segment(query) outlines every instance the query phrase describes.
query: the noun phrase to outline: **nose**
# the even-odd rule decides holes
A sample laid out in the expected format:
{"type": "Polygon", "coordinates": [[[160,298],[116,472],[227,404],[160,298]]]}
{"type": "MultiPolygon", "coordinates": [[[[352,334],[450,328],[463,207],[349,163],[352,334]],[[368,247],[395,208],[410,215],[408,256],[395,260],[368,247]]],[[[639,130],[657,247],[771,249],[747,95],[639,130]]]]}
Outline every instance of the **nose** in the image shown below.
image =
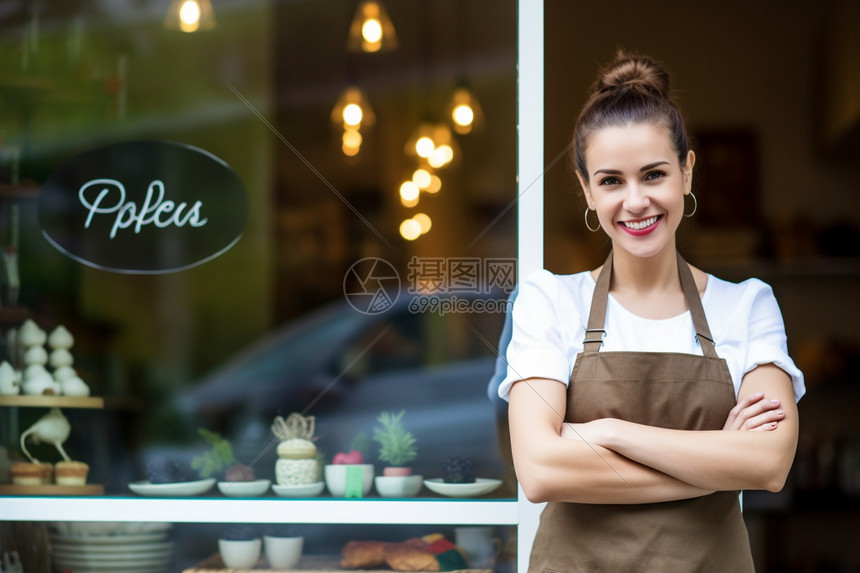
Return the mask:
{"type": "Polygon", "coordinates": [[[623,205],[624,209],[632,213],[640,213],[646,210],[650,205],[650,198],[646,190],[641,186],[636,183],[633,183],[628,186],[623,205]]]}

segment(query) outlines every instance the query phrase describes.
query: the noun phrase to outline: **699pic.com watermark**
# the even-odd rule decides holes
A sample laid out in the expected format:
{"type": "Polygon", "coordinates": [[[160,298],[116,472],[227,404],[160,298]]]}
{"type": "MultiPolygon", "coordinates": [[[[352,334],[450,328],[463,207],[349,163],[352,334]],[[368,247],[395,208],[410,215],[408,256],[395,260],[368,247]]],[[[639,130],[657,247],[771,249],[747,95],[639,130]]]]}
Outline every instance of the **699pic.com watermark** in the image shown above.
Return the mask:
{"type": "Polygon", "coordinates": [[[400,275],[392,264],[384,259],[369,256],[351,265],[344,277],[344,294],[346,299],[355,310],[365,314],[380,314],[399,304],[405,304],[411,313],[433,313],[441,315],[453,313],[504,313],[509,312],[511,303],[507,296],[516,286],[516,259],[469,257],[412,257],[407,266],[406,280],[402,281],[400,275]],[[404,293],[404,301],[399,299],[404,293]]]}

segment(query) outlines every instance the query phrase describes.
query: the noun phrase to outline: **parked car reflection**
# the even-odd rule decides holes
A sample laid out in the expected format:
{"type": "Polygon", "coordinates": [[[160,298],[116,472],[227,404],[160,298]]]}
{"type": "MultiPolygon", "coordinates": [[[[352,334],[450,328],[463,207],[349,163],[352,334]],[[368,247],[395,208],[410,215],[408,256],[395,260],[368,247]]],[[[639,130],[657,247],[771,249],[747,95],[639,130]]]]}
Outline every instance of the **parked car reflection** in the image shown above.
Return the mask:
{"type": "MultiPolygon", "coordinates": [[[[378,314],[361,314],[345,302],[333,304],[286,326],[249,347],[179,398],[180,409],[200,426],[220,432],[231,440],[237,459],[253,464],[259,477],[273,477],[276,444],[270,428],[274,416],[298,412],[316,417],[318,446],[329,462],[336,452],[349,449],[354,436],[362,432],[370,439],[379,412],[406,410],[404,425],[416,436],[419,455],[412,468],[426,477],[440,477],[439,463],[447,456],[463,455],[471,459],[479,476],[501,477],[506,467],[505,436],[499,436],[499,418],[506,416],[504,403],[487,396],[487,384],[493,374],[497,343],[504,319],[503,303],[494,312],[439,314],[409,310],[413,297],[402,295],[390,309],[378,314]]],[[[377,447],[373,444],[368,448],[369,462],[376,462],[377,447]]],[[[493,297],[502,303],[504,294],[493,297]]]]}

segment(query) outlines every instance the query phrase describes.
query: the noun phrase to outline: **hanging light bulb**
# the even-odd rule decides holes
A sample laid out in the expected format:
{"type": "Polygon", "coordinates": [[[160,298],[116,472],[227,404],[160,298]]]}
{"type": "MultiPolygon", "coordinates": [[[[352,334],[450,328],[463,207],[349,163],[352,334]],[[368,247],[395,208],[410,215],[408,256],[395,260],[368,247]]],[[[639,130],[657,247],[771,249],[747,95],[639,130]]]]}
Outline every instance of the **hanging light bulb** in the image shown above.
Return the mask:
{"type": "Polygon", "coordinates": [[[422,233],[420,223],[412,218],[410,218],[403,221],[402,222],[399,229],[401,235],[404,239],[412,241],[418,238],[422,233]]]}
{"type": "Polygon", "coordinates": [[[346,129],[357,130],[360,128],[373,125],[375,122],[375,116],[367,98],[361,89],[355,86],[349,86],[341,93],[332,110],[331,119],[334,125],[346,129]]]}
{"type": "Polygon", "coordinates": [[[164,26],[169,29],[180,30],[188,33],[215,28],[216,23],[210,0],[172,0],[164,22],[164,26]]]}
{"type": "Polygon", "coordinates": [[[426,189],[424,189],[427,193],[434,194],[438,193],[441,189],[442,185],[442,181],[437,175],[433,174],[430,179],[430,183],[426,189]]]}
{"type": "Polygon", "coordinates": [[[412,181],[417,185],[419,189],[424,190],[430,186],[431,182],[431,173],[425,169],[419,168],[414,171],[412,177],[412,181]]]}
{"type": "Polygon", "coordinates": [[[342,150],[344,154],[350,157],[354,157],[360,150],[362,139],[362,137],[359,131],[355,129],[346,129],[343,134],[342,139],[342,150]]]}
{"type": "Polygon", "coordinates": [[[462,135],[470,133],[474,129],[480,127],[483,122],[483,112],[479,103],[472,93],[465,87],[459,87],[454,93],[447,107],[447,113],[451,120],[453,128],[457,133],[462,135]]]}
{"type": "Polygon", "coordinates": [[[426,234],[432,227],[432,222],[430,218],[427,214],[423,213],[417,213],[411,218],[417,222],[418,222],[421,230],[421,234],[426,234]]]}
{"type": "Polygon", "coordinates": [[[371,53],[396,49],[398,45],[395,29],[382,3],[375,0],[363,0],[358,6],[350,27],[347,45],[349,50],[371,53]]]}

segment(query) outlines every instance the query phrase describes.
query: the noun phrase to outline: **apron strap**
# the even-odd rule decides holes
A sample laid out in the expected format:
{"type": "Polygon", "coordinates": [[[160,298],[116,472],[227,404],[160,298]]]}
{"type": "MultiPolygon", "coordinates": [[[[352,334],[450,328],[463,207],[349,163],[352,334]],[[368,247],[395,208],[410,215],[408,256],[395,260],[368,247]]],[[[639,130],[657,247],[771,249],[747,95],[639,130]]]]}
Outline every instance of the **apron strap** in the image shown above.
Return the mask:
{"type": "MultiPolygon", "coordinates": [[[[584,353],[594,353],[598,352],[605,334],[605,319],[612,269],[613,254],[611,250],[598,277],[594,291],[584,341],[584,353]]],[[[688,265],[678,252],[677,255],[678,270],[682,288],[691,314],[696,335],[705,356],[712,358],[717,358],[714,342],[707,321],[694,279],[688,265]]]]}
{"type": "Polygon", "coordinates": [[[589,353],[598,352],[605,334],[605,318],[612,270],[613,254],[611,250],[602,268],[594,289],[590,312],[584,342],[584,352],[589,353]]]}
{"type": "Polygon", "coordinates": [[[678,252],[677,255],[678,266],[681,283],[691,314],[697,338],[705,356],[712,358],[717,358],[714,341],[712,337],[695,281],[688,265],[678,252]]]}

